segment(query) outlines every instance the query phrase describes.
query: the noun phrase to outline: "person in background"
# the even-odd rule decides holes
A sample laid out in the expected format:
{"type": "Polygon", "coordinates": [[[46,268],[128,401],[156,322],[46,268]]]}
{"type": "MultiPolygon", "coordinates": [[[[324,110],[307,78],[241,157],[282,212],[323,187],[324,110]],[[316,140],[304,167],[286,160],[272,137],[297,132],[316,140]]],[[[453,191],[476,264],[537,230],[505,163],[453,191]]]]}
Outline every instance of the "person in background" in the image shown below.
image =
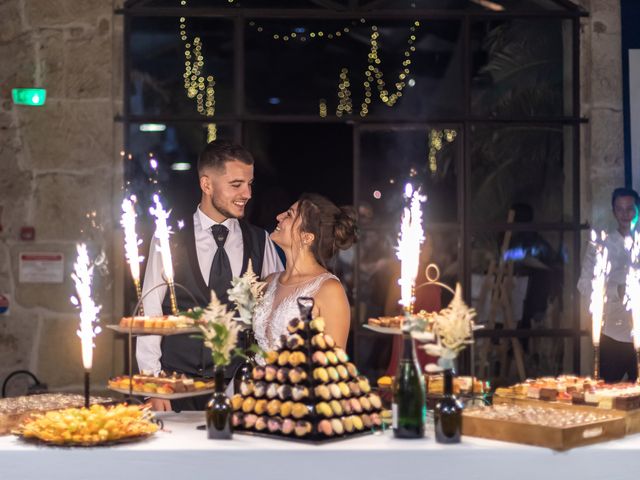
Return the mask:
{"type": "MultiPolygon", "coordinates": [[[[625,378],[629,381],[635,381],[638,375],[636,356],[632,341],[632,317],[623,302],[625,290],[626,278],[630,262],[630,255],[624,246],[625,238],[631,235],[632,222],[636,221],[639,202],[638,193],[632,189],[616,188],[612,195],[612,211],[617,223],[617,228],[609,232],[605,241],[611,268],[606,287],[606,301],[603,314],[603,325],[600,343],[600,376],[608,383],[619,382],[625,378]]],[[[595,260],[595,249],[591,243],[583,260],[581,274],[578,284],[578,290],[590,303],[591,285],[595,260]]]]}

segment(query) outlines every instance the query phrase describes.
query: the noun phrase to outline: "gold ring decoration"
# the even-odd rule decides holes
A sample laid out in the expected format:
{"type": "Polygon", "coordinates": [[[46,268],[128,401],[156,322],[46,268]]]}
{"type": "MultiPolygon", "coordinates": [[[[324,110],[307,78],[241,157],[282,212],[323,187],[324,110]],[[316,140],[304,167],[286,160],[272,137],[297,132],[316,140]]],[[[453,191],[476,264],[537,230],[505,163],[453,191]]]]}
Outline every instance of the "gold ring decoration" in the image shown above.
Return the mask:
{"type": "Polygon", "coordinates": [[[445,289],[451,293],[455,295],[454,290],[449,286],[440,282],[439,283],[440,273],[440,268],[434,263],[430,263],[425,269],[425,276],[427,281],[415,287],[415,291],[416,290],[425,286],[430,285],[436,285],[441,287],[445,289]],[[430,272],[435,272],[431,275],[430,272]]]}

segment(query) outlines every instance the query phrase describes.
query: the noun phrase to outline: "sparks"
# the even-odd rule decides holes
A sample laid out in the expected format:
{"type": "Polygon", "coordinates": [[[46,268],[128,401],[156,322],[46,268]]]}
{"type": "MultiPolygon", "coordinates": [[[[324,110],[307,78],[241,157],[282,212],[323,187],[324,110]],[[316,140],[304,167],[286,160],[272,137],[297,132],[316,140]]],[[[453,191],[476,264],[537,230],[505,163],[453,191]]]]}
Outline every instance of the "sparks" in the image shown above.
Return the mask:
{"type": "Polygon", "coordinates": [[[625,246],[630,253],[631,263],[626,279],[625,298],[625,302],[627,309],[631,311],[633,321],[632,334],[634,346],[636,350],[640,350],[640,266],[639,262],[640,250],[640,232],[633,232],[633,238],[628,236],[625,240],[625,246]]]}
{"type": "Polygon", "coordinates": [[[607,235],[601,231],[601,238],[599,241],[596,232],[592,230],[591,235],[591,240],[595,248],[596,256],[593,273],[591,299],[589,310],[592,315],[592,341],[594,346],[599,346],[603,319],[603,310],[606,299],[606,279],[611,267],[608,258],[608,249],[603,245],[607,235]]]}
{"type": "Polygon", "coordinates": [[[420,194],[418,190],[414,191],[412,186],[409,182],[405,187],[405,197],[410,200],[410,206],[404,208],[401,224],[401,229],[397,251],[397,256],[401,262],[401,274],[399,282],[401,289],[401,298],[399,303],[403,306],[406,311],[410,310],[414,300],[413,293],[413,289],[418,271],[421,246],[424,240],[424,234],[422,224],[422,214],[421,205],[427,198],[420,194]]]}
{"type": "Polygon", "coordinates": [[[129,198],[125,198],[122,203],[122,209],[121,224],[124,230],[125,240],[125,255],[130,267],[132,277],[135,283],[140,281],[140,262],[144,259],[138,253],[139,241],[136,232],[136,215],[134,205],[136,199],[133,195],[129,198]]]}
{"type": "Polygon", "coordinates": [[[172,260],[169,240],[170,230],[167,223],[170,213],[170,212],[165,211],[158,195],[154,195],[153,199],[155,206],[149,209],[150,213],[156,218],[156,227],[155,236],[158,240],[159,244],[164,272],[164,274],[168,283],[173,283],[174,273],[173,274],[172,260]]]}
{"type": "Polygon", "coordinates": [[[71,275],[74,282],[77,294],[76,302],[80,305],[80,327],[77,333],[81,340],[83,365],[86,371],[92,369],[93,350],[94,344],[93,340],[97,334],[101,331],[100,327],[94,326],[94,323],[98,321],[98,316],[101,306],[95,304],[91,296],[91,285],[93,269],[89,259],[86,244],[77,244],[77,250],[78,256],[74,266],[74,271],[71,275]]]}

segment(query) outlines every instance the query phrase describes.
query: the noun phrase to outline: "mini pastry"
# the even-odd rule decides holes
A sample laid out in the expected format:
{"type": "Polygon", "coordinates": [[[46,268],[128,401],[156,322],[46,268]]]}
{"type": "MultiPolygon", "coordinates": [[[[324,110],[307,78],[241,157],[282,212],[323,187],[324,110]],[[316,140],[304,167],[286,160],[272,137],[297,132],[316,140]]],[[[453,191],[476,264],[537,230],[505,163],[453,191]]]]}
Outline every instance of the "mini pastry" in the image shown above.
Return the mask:
{"type": "Polygon", "coordinates": [[[249,381],[250,382],[241,382],[240,387],[240,391],[243,396],[248,396],[252,394],[254,389],[253,386],[253,382],[249,381]]]}
{"type": "Polygon", "coordinates": [[[304,341],[302,337],[301,336],[297,334],[292,334],[294,335],[289,336],[286,342],[286,346],[291,350],[295,350],[303,346],[304,345],[304,341]]]}
{"type": "Polygon", "coordinates": [[[296,423],[294,431],[296,436],[301,437],[305,436],[306,435],[310,432],[312,427],[310,422],[306,421],[298,421],[296,423]]]}
{"type": "Polygon", "coordinates": [[[333,436],[334,432],[333,431],[332,425],[330,421],[326,419],[322,420],[318,423],[318,431],[322,434],[326,436],[333,436]]]}
{"type": "Polygon", "coordinates": [[[248,397],[244,399],[242,406],[242,411],[245,413],[251,413],[253,410],[255,406],[255,399],[251,397],[248,397]]]}
{"type": "Polygon", "coordinates": [[[333,383],[328,385],[332,398],[337,399],[341,399],[342,395],[340,388],[337,384],[333,383]]]}
{"type": "Polygon", "coordinates": [[[342,408],[345,415],[350,415],[352,412],[352,408],[349,400],[345,399],[341,400],[340,399],[340,403],[342,408]]]}
{"type": "Polygon", "coordinates": [[[265,363],[269,365],[269,364],[273,364],[277,362],[279,355],[277,351],[267,351],[265,358],[265,363]]]}
{"type": "Polygon", "coordinates": [[[371,393],[368,397],[372,407],[375,409],[379,409],[382,407],[382,403],[380,398],[377,394],[373,393],[371,393]]]}
{"type": "Polygon", "coordinates": [[[279,366],[283,366],[287,365],[289,359],[290,353],[288,350],[283,350],[279,355],[278,360],[278,364],[279,366]]]}
{"type": "Polygon", "coordinates": [[[359,396],[361,393],[360,388],[357,382],[355,381],[353,381],[348,383],[352,396],[359,396]]]}
{"type": "Polygon", "coordinates": [[[291,414],[295,418],[301,418],[307,415],[308,413],[308,409],[306,405],[302,403],[294,403],[291,414]]]}
{"type": "Polygon", "coordinates": [[[340,378],[340,379],[345,380],[349,380],[350,376],[347,369],[345,365],[340,364],[335,367],[337,371],[340,378]]]}
{"type": "Polygon", "coordinates": [[[322,350],[325,350],[327,346],[322,334],[318,334],[314,336],[313,336],[311,341],[312,345],[322,350]]]}
{"type": "Polygon", "coordinates": [[[291,396],[292,392],[291,386],[287,385],[280,385],[277,390],[278,392],[278,397],[282,400],[287,400],[292,397],[291,396]]]}
{"type": "Polygon", "coordinates": [[[331,421],[331,425],[333,430],[336,435],[342,435],[344,432],[344,428],[342,423],[340,419],[335,418],[330,420],[331,421]]]}
{"type": "Polygon", "coordinates": [[[234,427],[238,427],[243,425],[244,423],[244,413],[239,411],[235,412],[232,417],[232,424],[234,427]]]}
{"type": "Polygon", "coordinates": [[[335,416],[340,416],[343,414],[343,410],[339,401],[337,400],[331,400],[329,404],[335,416]]]}
{"type": "Polygon", "coordinates": [[[307,376],[306,372],[301,368],[300,367],[296,367],[296,368],[290,370],[289,373],[289,379],[291,383],[296,384],[306,380],[307,376]]]}
{"type": "Polygon", "coordinates": [[[347,433],[349,433],[353,432],[354,428],[353,421],[351,417],[349,416],[348,416],[341,418],[344,429],[347,433]]]}
{"type": "Polygon", "coordinates": [[[316,411],[318,414],[328,418],[332,416],[333,412],[329,404],[325,402],[319,402],[316,406],[316,411]]]}
{"type": "Polygon", "coordinates": [[[268,401],[265,399],[260,399],[256,401],[254,408],[254,412],[258,415],[262,415],[266,412],[267,408],[268,401]]]}
{"type": "Polygon", "coordinates": [[[368,411],[371,410],[371,404],[368,398],[363,396],[359,398],[360,403],[364,411],[368,411]]]}
{"type": "Polygon", "coordinates": [[[244,427],[248,429],[252,429],[254,427],[257,420],[258,416],[254,414],[247,414],[245,415],[244,416],[244,427]]]}
{"type": "Polygon", "coordinates": [[[361,431],[364,429],[364,425],[362,420],[358,415],[354,415],[351,417],[352,419],[355,430],[361,431]]]}
{"type": "Polygon", "coordinates": [[[326,385],[318,385],[315,389],[315,395],[325,400],[329,401],[332,397],[329,387],[326,385]]]}
{"type": "Polygon", "coordinates": [[[329,375],[326,368],[320,367],[313,370],[313,378],[323,383],[327,383],[329,380],[329,375]]]}
{"type": "Polygon", "coordinates": [[[258,431],[262,431],[266,429],[268,424],[268,417],[264,416],[259,416],[261,417],[258,417],[255,423],[255,429],[258,431]]]}
{"type": "Polygon", "coordinates": [[[277,415],[280,411],[281,401],[276,399],[272,399],[274,400],[269,401],[267,405],[267,413],[271,416],[273,416],[277,415]]]}
{"type": "Polygon", "coordinates": [[[337,347],[333,350],[336,355],[340,363],[346,364],[349,360],[349,358],[347,354],[342,348],[338,347],[337,347]]]}
{"type": "Polygon", "coordinates": [[[268,382],[269,382],[273,381],[276,377],[277,373],[277,367],[273,365],[267,365],[265,369],[265,375],[264,380],[268,382]]]}
{"type": "Polygon", "coordinates": [[[339,382],[338,385],[339,388],[343,397],[349,397],[351,394],[351,392],[347,383],[343,382],[339,382]]]}
{"type": "Polygon", "coordinates": [[[272,383],[267,387],[266,394],[267,398],[272,399],[276,397],[277,395],[278,384],[276,383],[272,383]]]}
{"type": "Polygon", "coordinates": [[[332,349],[335,347],[335,340],[328,334],[324,334],[324,340],[327,348],[332,349]]]}
{"type": "Polygon", "coordinates": [[[281,430],[281,425],[282,421],[278,418],[269,418],[267,422],[268,430],[273,433],[278,432],[281,430]]]}
{"type": "Polygon", "coordinates": [[[349,362],[346,366],[350,376],[355,379],[358,375],[358,373],[359,373],[357,368],[353,363],[349,362]]]}
{"type": "Polygon", "coordinates": [[[295,385],[297,386],[294,386],[291,393],[292,397],[295,401],[298,401],[308,397],[309,393],[309,391],[307,387],[299,385],[295,385]]]}
{"type": "Polygon", "coordinates": [[[336,368],[332,366],[330,366],[326,368],[326,369],[330,379],[335,382],[339,381],[340,377],[338,373],[336,368]]]}
{"type": "Polygon", "coordinates": [[[329,362],[333,365],[339,364],[338,363],[338,359],[335,353],[331,351],[327,351],[326,353],[326,357],[329,362]]]}
{"type": "Polygon", "coordinates": [[[306,363],[306,356],[303,352],[299,351],[292,353],[289,358],[289,363],[292,367],[296,367],[301,364],[306,363]]]}
{"type": "Polygon", "coordinates": [[[280,415],[283,417],[289,417],[291,414],[294,403],[291,401],[285,401],[287,402],[283,402],[280,406],[280,415]]]}
{"type": "Polygon", "coordinates": [[[369,416],[374,426],[378,426],[378,427],[382,425],[382,420],[379,414],[377,413],[371,413],[369,416]]]}
{"type": "Polygon", "coordinates": [[[276,378],[278,382],[282,383],[286,382],[288,378],[289,368],[283,367],[277,370],[276,378]]]}
{"type": "Polygon", "coordinates": [[[321,317],[316,317],[316,318],[312,320],[309,324],[310,329],[318,333],[320,333],[324,332],[325,326],[325,322],[323,318],[321,317]]]}
{"type": "Polygon", "coordinates": [[[365,428],[369,429],[373,427],[373,423],[368,414],[362,414],[361,418],[364,426],[365,428]]]}
{"type": "Polygon", "coordinates": [[[240,394],[235,394],[232,398],[231,402],[233,410],[236,411],[241,409],[244,399],[240,394]]]}
{"type": "Polygon", "coordinates": [[[261,381],[254,383],[254,395],[259,398],[264,396],[266,392],[266,383],[262,381],[261,381]]]}
{"type": "Polygon", "coordinates": [[[370,385],[368,379],[364,376],[358,376],[357,379],[358,385],[362,393],[365,394],[369,393],[371,390],[370,385]]]}
{"type": "Polygon", "coordinates": [[[298,318],[294,318],[288,323],[287,327],[287,331],[292,334],[298,331],[299,330],[303,330],[304,328],[304,322],[302,321],[298,318]]]}
{"type": "Polygon", "coordinates": [[[287,418],[282,421],[281,432],[285,435],[289,435],[294,432],[295,425],[295,421],[291,419],[287,418]]]}
{"type": "Polygon", "coordinates": [[[319,350],[313,353],[312,359],[315,365],[323,366],[323,367],[328,365],[328,360],[326,354],[322,351],[319,350]]]}
{"type": "Polygon", "coordinates": [[[351,398],[350,400],[350,404],[354,413],[362,413],[362,406],[358,399],[359,398],[351,398]]]}
{"type": "Polygon", "coordinates": [[[262,380],[264,377],[265,373],[265,369],[263,366],[259,365],[253,368],[252,373],[252,378],[255,380],[262,380]]]}

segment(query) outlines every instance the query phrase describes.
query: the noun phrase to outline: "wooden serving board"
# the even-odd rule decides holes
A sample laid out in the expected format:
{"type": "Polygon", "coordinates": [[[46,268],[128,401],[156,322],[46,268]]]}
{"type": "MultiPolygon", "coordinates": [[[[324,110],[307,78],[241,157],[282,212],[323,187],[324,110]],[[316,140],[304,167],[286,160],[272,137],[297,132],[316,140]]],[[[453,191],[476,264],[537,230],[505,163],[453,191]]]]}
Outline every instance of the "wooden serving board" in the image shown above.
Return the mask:
{"type": "Polygon", "coordinates": [[[625,423],[625,433],[627,435],[640,433],[640,409],[625,411],[626,410],[605,409],[587,405],[577,405],[568,403],[544,401],[530,398],[509,397],[493,396],[493,404],[508,404],[527,405],[541,407],[539,406],[561,409],[570,409],[589,412],[603,412],[612,413],[617,415],[624,419],[625,423]]]}
{"type": "Polygon", "coordinates": [[[470,436],[550,448],[554,450],[563,451],[573,448],[621,438],[625,436],[625,423],[623,417],[617,417],[565,428],[544,426],[503,420],[489,419],[472,416],[464,411],[462,425],[462,434],[470,436]]]}

